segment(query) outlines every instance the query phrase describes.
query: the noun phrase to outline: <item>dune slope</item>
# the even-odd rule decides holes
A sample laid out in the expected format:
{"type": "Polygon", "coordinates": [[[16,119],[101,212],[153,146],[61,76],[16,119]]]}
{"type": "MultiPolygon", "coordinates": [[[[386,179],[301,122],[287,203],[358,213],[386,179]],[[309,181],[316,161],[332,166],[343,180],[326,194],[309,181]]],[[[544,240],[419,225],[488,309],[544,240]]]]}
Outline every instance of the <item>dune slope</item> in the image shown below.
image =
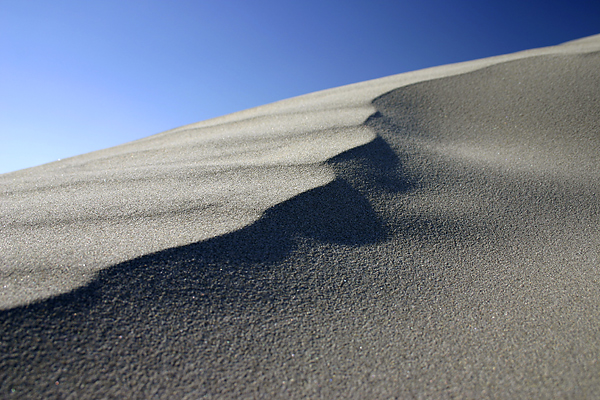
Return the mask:
{"type": "Polygon", "coordinates": [[[559,46],[415,72],[316,93],[181,128],[112,149],[2,176],[3,238],[0,384],[3,396],[59,398],[233,398],[240,397],[395,398],[594,398],[600,396],[600,267],[600,112],[600,35],[559,46]]]}

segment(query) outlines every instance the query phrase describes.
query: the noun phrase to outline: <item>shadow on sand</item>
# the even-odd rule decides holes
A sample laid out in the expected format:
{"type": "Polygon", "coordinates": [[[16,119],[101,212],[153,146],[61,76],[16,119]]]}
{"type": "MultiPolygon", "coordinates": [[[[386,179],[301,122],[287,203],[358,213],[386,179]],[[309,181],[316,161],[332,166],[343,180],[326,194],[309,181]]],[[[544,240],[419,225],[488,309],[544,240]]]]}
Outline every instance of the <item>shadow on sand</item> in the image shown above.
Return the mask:
{"type": "MultiPolygon", "coordinates": [[[[240,230],[204,241],[143,256],[100,271],[91,283],[74,291],[34,304],[0,312],[1,342],[1,378],[2,396],[34,396],[65,398],[76,393],[81,397],[111,397],[112,392],[148,398],[161,393],[148,392],[158,387],[171,394],[178,393],[176,388],[197,389],[196,394],[208,393],[219,385],[217,378],[219,367],[227,365],[236,354],[262,356],[261,335],[277,335],[281,328],[268,328],[294,314],[309,313],[318,301],[328,302],[333,296],[343,296],[344,262],[335,258],[336,246],[357,247],[376,243],[386,238],[386,224],[373,209],[368,199],[369,195],[378,191],[402,192],[411,189],[411,182],[402,181],[397,157],[384,140],[378,137],[374,141],[333,158],[328,163],[336,172],[337,178],[329,184],[301,194],[266,211],[258,221],[240,230]]],[[[252,368],[246,360],[244,368],[252,368]]],[[[299,325],[288,329],[302,329],[299,325]]],[[[360,284],[360,277],[353,284],[360,284]]]]}

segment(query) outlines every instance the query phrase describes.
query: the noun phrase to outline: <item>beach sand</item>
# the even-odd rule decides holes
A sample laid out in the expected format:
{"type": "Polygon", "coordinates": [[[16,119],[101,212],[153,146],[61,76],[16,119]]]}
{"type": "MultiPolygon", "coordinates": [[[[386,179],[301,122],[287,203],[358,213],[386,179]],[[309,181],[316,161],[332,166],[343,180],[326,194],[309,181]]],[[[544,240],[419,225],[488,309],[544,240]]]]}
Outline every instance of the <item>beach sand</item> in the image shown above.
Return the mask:
{"type": "Polygon", "coordinates": [[[116,147],[0,176],[0,398],[159,398],[600,398],[600,35],[556,46],[417,71],[305,95],[176,129],[116,147]]]}

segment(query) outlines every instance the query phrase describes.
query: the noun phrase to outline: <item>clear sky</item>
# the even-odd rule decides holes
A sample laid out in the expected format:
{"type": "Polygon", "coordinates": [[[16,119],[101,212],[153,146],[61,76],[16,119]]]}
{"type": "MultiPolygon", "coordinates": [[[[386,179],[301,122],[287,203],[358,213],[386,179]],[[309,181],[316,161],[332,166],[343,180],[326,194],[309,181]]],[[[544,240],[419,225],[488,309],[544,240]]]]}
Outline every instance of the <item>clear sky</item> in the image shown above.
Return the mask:
{"type": "Polygon", "coordinates": [[[123,143],[176,127],[306,93],[422,68],[557,44],[600,32],[600,0],[545,1],[511,0],[318,1],[206,0],[186,1],[124,0],[0,0],[0,174],[123,143]]]}

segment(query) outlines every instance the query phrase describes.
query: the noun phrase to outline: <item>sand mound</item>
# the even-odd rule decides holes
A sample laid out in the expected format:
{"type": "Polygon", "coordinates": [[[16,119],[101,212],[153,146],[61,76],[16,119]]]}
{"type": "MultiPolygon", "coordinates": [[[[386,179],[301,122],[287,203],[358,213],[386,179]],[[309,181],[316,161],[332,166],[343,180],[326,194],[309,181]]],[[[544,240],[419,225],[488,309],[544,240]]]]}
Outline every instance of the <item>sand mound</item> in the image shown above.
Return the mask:
{"type": "Polygon", "coordinates": [[[351,398],[413,397],[592,398],[600,396],[600,285],[600,204],[600,35],[558,46],[413,72],[306,95],[177,129],[114,148],[0,176],[2,208],[0,327],[2,334],[0,386],[5,397],[162,398],[292,397],[351,398]]]}

